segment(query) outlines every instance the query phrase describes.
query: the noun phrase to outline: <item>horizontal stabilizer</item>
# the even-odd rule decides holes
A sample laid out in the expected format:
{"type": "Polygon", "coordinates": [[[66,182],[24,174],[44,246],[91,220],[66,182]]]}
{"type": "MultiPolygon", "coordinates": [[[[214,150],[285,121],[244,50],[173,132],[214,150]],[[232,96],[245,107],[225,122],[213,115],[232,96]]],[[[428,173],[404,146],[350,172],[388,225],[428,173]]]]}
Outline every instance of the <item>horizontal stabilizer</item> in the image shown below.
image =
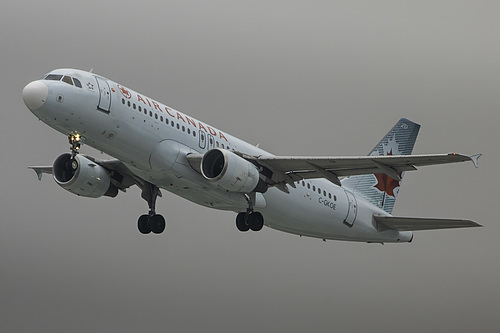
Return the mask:
{"type": "Polygon", "coordinates": [[[471,220],[451,219],[427,218],[401,217],[387,216],[380,216],[374,215],[374,218],[377,223],[378,229],[384,229],[388,228],[400,231],[413,231],[430,230],[443,229],[458,228],[481,227],[483,226],[471,220]]]}

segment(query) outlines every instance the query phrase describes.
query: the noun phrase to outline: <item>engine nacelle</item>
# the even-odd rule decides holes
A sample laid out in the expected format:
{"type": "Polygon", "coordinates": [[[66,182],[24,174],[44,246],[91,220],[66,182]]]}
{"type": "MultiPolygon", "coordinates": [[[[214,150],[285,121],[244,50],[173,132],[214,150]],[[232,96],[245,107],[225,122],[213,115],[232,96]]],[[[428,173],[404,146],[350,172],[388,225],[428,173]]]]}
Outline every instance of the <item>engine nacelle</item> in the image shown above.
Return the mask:
{"type": "Polygon", "coordinates": [[[111,179],[110,175],[106,169],[85,157],[77,154],[73,159],[70,153],[66,153],[59,156],[55,161],[53,165],[53,176],[56,183],[66,190],[72,193],[80,196],[96,198],[100,197],[104,195],[113,197],[117,195],[118,189],[111,184],[111,179]]]}
{"type": "Polygon", "coordinates": [[[212,182],[219,188],[232,192],[250,193],[255,191],[264,193],[267,189],[267,185],[259,178],[259,171],[256,166],[243,158],[227,150],[217,149],[212,149],[205,153],[201,162],[201,167],[202,175],[208,180],[212,182]]]}

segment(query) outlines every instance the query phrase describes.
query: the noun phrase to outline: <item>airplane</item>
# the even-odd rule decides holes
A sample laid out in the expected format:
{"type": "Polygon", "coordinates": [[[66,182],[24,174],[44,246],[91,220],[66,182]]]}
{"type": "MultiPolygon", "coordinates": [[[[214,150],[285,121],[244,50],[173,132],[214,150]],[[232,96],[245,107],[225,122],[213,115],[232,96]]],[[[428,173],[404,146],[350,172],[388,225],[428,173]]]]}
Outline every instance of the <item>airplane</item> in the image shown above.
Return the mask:
{"type": "Polygon", "coordinates": [[[413,231],[482,226],[471,220],[404,217],[391,216],[404,174],[423,166],[471,161],[476,167],[481,154],[469,156],[456,153],[441,154],[411,155],[421,125],[404,118],[400,119],[367,156],[316,157],[312,156],[277,156],[116,82],[92,72],[67,68],[54,70],[23,87],[22,97],[27,108],[44,123],[67,136],[70,144],[70,151],[60,155],[51,166],[31,166],[41,181],[43,174],[52,174],[56,183],[64,189],[79,196],[95,198],[104,196],[113,197],[136,184],[141,190],[141,197],[148,203],[149,211],[138,218],[137,226],[141,234],[161,234],[166,228],[165,218],[156,212],[156,202],[163,189],[202,206],[236,213],[236,228],[242,232],[261,230],[264,226],[292,234],[322,239],[376,243],[404,243],[413,241],[413,231]],[[103,161],[79,152],[84,143],[112,157],[103,161]]]}

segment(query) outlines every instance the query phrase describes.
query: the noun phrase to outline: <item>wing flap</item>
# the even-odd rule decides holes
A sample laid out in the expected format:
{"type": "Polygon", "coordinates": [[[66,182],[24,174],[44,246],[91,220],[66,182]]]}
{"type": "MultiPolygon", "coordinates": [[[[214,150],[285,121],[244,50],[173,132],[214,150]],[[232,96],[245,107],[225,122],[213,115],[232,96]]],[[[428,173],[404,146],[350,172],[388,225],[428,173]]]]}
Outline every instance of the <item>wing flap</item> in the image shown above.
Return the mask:
{"type": "Polygon", "coordinates": [[[483,226],[471,220],[453,219],[425,218],[406,217],[382,216],[374,215],[374,218],[378,225],[379,229],[392,229],[400,231],[415,231],[428,230],[445,229],[458,228],[481,227],[483,226]]]}

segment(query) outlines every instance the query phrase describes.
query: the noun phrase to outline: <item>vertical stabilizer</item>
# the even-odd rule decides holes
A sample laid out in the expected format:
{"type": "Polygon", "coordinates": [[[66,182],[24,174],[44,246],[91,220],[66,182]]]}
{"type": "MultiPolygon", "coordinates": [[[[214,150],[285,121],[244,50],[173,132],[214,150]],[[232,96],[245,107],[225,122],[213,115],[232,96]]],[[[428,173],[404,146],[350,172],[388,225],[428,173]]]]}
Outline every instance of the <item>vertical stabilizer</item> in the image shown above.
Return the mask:
{"type": "MultiPolygon", "coordinates": [[[[342,186],[354,192],[356,196],[361,196],[373,204],[383,209],[390,214],[393,209],[397,195],[399,191],[404,173],[399,174],[400,180],[393,179],[385,173],[362,175],[349,177],[342,180],[342,186]]],[[[420,127],[421,126],[406,119],[402,118],[376,146],[370,153],[369,156],[406,155],[410,155],[413,149],[420,127]]]]}

